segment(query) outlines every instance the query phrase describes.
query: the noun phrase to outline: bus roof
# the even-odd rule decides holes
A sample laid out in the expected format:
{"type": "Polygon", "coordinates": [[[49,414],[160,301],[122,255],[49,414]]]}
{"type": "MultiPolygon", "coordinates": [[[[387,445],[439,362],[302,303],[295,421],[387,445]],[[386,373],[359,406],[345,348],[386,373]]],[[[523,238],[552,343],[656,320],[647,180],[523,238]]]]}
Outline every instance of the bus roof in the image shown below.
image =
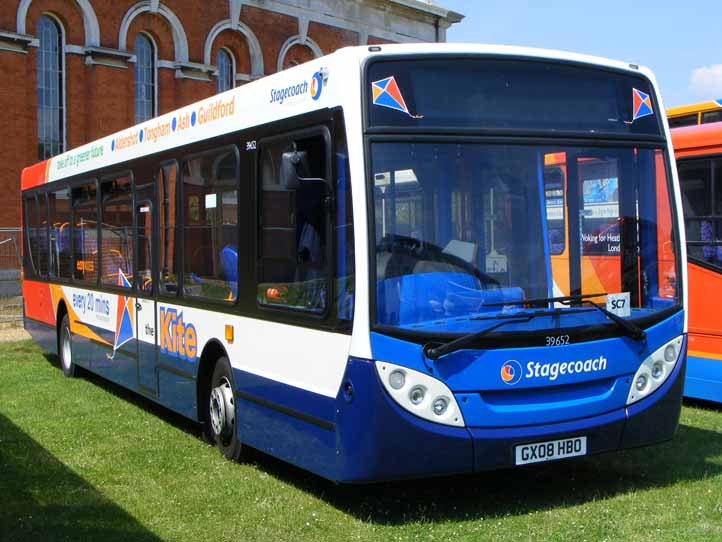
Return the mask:
{"type": "Polygon", "coordinates": [[[710,100],[691,104],[672,107],[667,109],[666,113],[668,117],[672,117],[708,111],[722,108],[722,99],[718,99],[716,100],[710,100]]]}
{"type": "Polygon", "coordinates": [[[25,190],[45,183],[64,179],[224,134],[309,112],[355,103],[361,104],[360,68],[369,58],[390,55],[446,54],[467,55],[482,55],[573,62],[629,72],[646,77],[656,90],[656,82],[652,73],[646,68],[623,62],[597,57],[561,51],[499,45],[465,44],[393,44],[342,48],[331,54],[194,103],[86,144],[24,169],[21,178],[21,189],[25,190]]]}
{"type": "Polygon", "coordinates": [[[676,128],[671,130],[672,141],[676,156],[707,154],[722,150],[722,122],[713,123],[698,125],[676,128]]]}

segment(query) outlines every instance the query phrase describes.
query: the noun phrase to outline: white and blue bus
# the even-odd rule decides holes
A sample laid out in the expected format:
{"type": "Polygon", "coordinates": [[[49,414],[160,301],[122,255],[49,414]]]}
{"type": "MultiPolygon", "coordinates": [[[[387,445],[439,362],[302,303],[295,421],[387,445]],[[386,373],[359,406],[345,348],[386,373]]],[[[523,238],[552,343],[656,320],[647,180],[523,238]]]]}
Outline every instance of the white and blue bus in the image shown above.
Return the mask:
{"type": "Polygon", "coordinates": [[[520,48],[449,44],[352,47],[163,115],[27,168],[23,173],[25,327],[43,347],[58,354],[65,374],[71,377],[79,367],[105,377],[199,423],[225,456],[237,460],[248,445],[337,482],[358,482],[470,472],[585,455],[660,442],[672,438],[680,413],[687,331],[684,235],[667,124],[653,75],[639,66],[573,54],[520,48]]]}

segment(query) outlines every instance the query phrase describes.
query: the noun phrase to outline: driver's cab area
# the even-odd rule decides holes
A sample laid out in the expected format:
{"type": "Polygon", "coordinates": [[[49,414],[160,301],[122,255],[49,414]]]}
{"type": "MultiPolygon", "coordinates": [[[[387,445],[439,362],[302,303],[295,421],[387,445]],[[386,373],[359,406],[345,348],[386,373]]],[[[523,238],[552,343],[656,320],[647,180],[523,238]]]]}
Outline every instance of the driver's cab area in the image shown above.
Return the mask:
{"type": "Polygon", "coordinates": [[[375,220],[376,319],[378,324],[406,327],[412,327],[442,319],[465,318],[500,310],[499,304],[547,295],[549,279],[542,234],[538,177],[532,153],[508,151],[490,146],[471,145],[387,143],[373,145],[373,193],[375,220]]]}

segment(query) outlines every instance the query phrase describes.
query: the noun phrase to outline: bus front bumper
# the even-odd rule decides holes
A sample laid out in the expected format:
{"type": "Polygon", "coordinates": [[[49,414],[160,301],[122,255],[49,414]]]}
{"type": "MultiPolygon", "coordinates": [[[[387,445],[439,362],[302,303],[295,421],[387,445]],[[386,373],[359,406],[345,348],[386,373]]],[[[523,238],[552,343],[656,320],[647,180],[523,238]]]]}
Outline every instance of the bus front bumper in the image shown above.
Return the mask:
{"type": "Polygon", "coordinates": [[[451,427],[429,422],[412,415],[399,406],[386,394],[371,361],[351,358],[344,381],[353,382],[356,397],[350,402],[339,396],[337,400],[337,452],[338,458],[336,482],[356,483],[468,473],[515,466],[515,449],[517,445],[558,440],[582,436],[586,437],[586,456],[615,450],[645,446],[669,440],[673,437],[680,416],[686,358],[686,344],[682,356],[667,381],[649,396],[629,406],[600,415],[557,423],[503,428],[451,427]]]}

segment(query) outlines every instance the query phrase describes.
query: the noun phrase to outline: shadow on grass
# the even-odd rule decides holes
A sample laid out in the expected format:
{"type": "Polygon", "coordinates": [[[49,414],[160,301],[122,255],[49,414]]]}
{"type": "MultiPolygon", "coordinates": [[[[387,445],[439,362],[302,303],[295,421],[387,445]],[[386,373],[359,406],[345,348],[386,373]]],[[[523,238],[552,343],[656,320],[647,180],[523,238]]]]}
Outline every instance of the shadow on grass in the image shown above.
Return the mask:
{"type": "Polygon", "coordinates": [[[700,409],[709,411],[713,411],[722,412],[722,402],[717,402],[700,399],[688,398],[684,398],[682,403],[686,406],[700,409]]]}
{"type": "Polygon", "coordinates": [[[73,472],[1,414],[0,417],[0,496],[3,503],[0,507],[0,540],[7,541],[44,540],[59,540],[148,541],[160,540],[154,534],[146,529],[132,517],[73,472]]]}
{"type": "Polygon", "coordinates": [[[324,500],[333,506],[361,520],[387,525],[393,525],[421,521],[453,521],[489,519],[571,506],[641,490],[667,487],[682,481],[695,481],[722,474],[722,467],[708,460],[722,457],[722,433],[681,424],[673,441],[660,445],[574,460],[549,463],[542,465],[460,476],[359,486],[337,486],[254,450],[250,459],[259,467],[285,482],[324,500]]]}
{"type": "MultiPolygon", "coordinates": [[[[189,434],[202,438],[202,432],[199,424],[161,405],[137,392],[130,390],[103,377],[80,367],[76,367],[76,376],[84,379],[98,387],[160,418],[165,422],[189,434]]],[[[44,353],[46,361],[61,371],[59,358],[52,354],[44,353]]]]}
{"type": "MultiPolygon", "coordinates": [[[[296,488],[324,500],[330,505],[361,520],[386,525],[394,525],[422,521],[456,521],[493,518],[566,507],[637,491],[671,486],[682,481],[695,481],[722,474],[722,466],[712,462],[711,458],[722,458],[722,431],[712,431],[682,424],[672,441],[656,446],[540,465],[459,476],[368,485],[340,486],[256,450],[248,449],[245,455],[246,462],[296,488]]],[[[202,438],[199,425],[139,395],[89,372],[83,372],[83,377],[113,394],[154,414],[168,423],[196,437],[202,438]]],[[[719,410],[719,404],[684,401],[690,406],[719,410]]],[[[57,358],[46,356],[51,363],[57,365],[57,358]]]]}

